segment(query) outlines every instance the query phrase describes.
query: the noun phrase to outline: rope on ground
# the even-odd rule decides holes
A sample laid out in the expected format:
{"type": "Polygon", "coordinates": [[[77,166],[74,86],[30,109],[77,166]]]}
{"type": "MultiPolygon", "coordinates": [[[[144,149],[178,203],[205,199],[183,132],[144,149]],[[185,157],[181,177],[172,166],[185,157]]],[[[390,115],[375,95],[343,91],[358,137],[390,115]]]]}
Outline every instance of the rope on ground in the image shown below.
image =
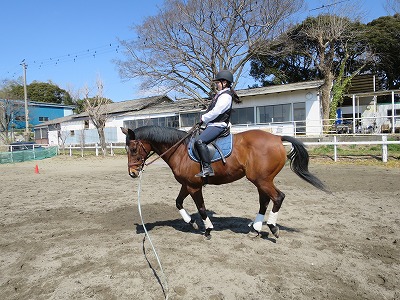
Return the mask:
{"type": "Polygon", "coordinates": [[[164,279],[164,290],[165,300],[168,300],[169,290],[167,279],[162,267],[161,262],[154,246],[152,242],[149,234],[143,220],[140,201],[141,188],[141,184],[143,172],[143,170],[141,170],[139,176],[139,180],[137,194],[138,192],[138,209],[141,220],[141,223],[144,229],[145,233],[152,248],[154,254],[156,258],[161,271],[161,273],[164,279]]]}

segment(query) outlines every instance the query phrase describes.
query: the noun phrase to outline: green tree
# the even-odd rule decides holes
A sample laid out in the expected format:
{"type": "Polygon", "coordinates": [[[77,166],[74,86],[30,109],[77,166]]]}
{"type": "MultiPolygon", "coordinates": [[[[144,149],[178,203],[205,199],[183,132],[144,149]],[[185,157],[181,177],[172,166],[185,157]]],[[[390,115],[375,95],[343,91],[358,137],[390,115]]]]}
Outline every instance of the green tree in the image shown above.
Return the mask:
{"type": "MultiPolygon", "coordinates": [[[[278,47],[277,55],[268,57],[265,62],[262,55],[258,56],[258,61],[253,62],[252,75],[261,78],[278,78],[277,83],[296,82],[304,80],[323,79],[324,83],[321,87],[321,94],[322,114],[326,131],[330,123],[329,119],[331,99],[331,92],[335,79],[339,74],[342,66],[346,76],[352,75],[365,65],[370,55],[368,55],[368,44],[364,37],[365,25],[358,22],[353,22],[347,18],[335,15],[322,14],[316,17],[309,17],[300,24],[293,27],[284,34],[279,40],[278,45],[265,45],[274,51],[278,47]],[[273,73],[257,74],[257,72],[262,70],[274,71],[273,73]],[[263,68],[272,60],[272,68],[263,68]],[[283,69],[285,77],[281,75],[283,69]]],[[[263,84],[268,84],[268,81],[264,81],[263,84]]],[[[336,88],[336,92],[340,91],[336,88]]]]}
{"type": "Polygon", "coordinates": [[[399,89],[400,87],[400,14],[395,14],[397,15],[381,17],[367,24],[366,36],[373,52],[374,52],[376,58],[374,64],[370,65],[370,71],[373,73],[377,73],[383,81],[383,88],[390,89],[399,89]]]}
{"type": "MultiPolygon", "coordinates": [[[[73,105],[72,99],[68,92],[61,88],[51,82],[46,83],[35,81],[28,85],[27,86],[27,95],[29,100],[32,101],[55,103],[69,105],[73,105]]],[[[9,87],[10,91],[14,98],[24,99],[24,90],[23,85],[15,82],[11,82],[9,87]]]]}

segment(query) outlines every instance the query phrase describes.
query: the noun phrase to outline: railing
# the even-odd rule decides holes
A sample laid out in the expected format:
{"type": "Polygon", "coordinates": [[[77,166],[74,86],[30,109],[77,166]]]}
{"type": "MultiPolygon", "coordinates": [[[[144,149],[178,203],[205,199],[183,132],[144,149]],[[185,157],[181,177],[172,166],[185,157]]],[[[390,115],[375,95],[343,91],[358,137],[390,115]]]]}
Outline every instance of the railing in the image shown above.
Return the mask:
{"type": "MultiPolygon", "coordinates": [[[[84,155],[84,150],[90,150],[94,152],[96,156],[99,156],[100,151],[101,153],[101,148],[97,142],[95,145],[91,146],[83,146],[79,145],[77,146],[69,145],[64,147],[64,150],[68,150],[69,156],[73,156],[73,151],[78,149],[81,153],[82,158],[84,155]]],[[[125,146],[120,146],[115,143],[108,143],[106,146],[106,154],[111,154],[109,155],[114,156],[115,149],[125,149],[125,146]]],[[[61,150],[58,151],[61,152],[61,150]]]]}
{"type": "Polygon", "coordinates": [[[333,136],[333,142],[306,142],[303,144],[313,146],[334,145],[333,156],[333,158],[335,162],[338,160],[338,156],[337,152],[338,146],[353,145],[381,145],[382,161],[386,163],[388,160],[388,145],[393,144],[400,145],[400,141],[388,141],[387,139],[387,135],[382,135],[382,140],[380,141],[356,141],[338,142],[337,140],[337,136],[333,136]]]}
{"type": "MultiPolygon", "coordinates": [[[[381,135],[381,141],[338,141],[338,136],[333,136],[333,141],[303,142],[307,146],[333,146],[333,160],[336,162],[339,156],[337,151],[340,146],[357,145],[381,145],[382,162],[387,162],[389,155],[388,146],[393,144],[400,145],[400,141],[388,141],[387,135],[381,135]]],[[[74,146],[70,145],[64,148],[68,151],[68,156],[73,156],[74,151],[79,150],[83,158],[85,150],[89,150],[93,156],[93,152],[96,156],[100,156],[101,148],[97,143],[93,146],[84,146],[86,147],[78,146],[74,146]]],[[[106,149],[108,154],[114,157],[116,149],[123,149],[126,147],[121,145],[117,145],[114,143],[108,143],[106,149]]],[[[284,143],[290,147],[291,143],[284,143]]],[[[120,151],[121,155],[125,151],[120,151]]]]}

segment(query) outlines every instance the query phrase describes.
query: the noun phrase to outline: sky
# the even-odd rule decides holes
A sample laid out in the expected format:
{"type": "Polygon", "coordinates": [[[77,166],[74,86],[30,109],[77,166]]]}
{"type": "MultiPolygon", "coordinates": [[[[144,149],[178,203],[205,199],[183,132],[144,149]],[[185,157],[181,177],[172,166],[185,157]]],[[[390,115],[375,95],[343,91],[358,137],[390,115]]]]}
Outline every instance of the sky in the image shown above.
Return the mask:
{"type": "MultiPolygon", "coordinates": [[[[0,80],[8,79],[15,80],[23,77],[22,61],[26,64],[26,80],[28,85],[34,81],[45,82],[51,82],[75,95],[85,87],[88,87],[94,97],[96,90],[96,80],[100,77],[104,86],[103,96],[116,102],[141,98],[149,95],[138,90],[139,84],[133,80],[127,80],[120,77],[117,67],[113,60],[124,59],[123,51],[118,40],[128,40],[136,37],[132,27],[141,24],[146,17],[156,15],[164,0],[116,0],[112,1],[84,0],[14,0],[12,1],[2,1],[0,23],[1,32],[0,57],[0,80]]],[[[300,20],[310,15],[314,15],[327,8],[329,4],[340,2],[357,2],[364,12],[362,21],[366,23],[381,16],[387,15],[384,6],[385,0],[306,0],[306,6],[299,17],[300,20]]],[[[239,80],[236,89],[244,88],[253,83],[251,77],[245,74],[239,80]]]]}

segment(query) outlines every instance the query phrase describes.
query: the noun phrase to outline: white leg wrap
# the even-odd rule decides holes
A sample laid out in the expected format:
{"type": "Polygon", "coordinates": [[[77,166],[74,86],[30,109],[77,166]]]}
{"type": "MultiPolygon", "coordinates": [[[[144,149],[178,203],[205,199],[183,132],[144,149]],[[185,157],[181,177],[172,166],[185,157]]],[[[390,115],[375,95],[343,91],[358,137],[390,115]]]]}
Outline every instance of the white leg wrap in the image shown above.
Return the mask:
{"type": "Polygon", "coordinates": [[[186,223],[189,223],[191,220],[191,216],[187,213],[185,209],[180,209],[179,212],[181,215],[183,219],[186,223]]]}
{"type": "Polygon", "coordinates": [[[262,228],[262,224],[264,220],[265,215],[264,215],[258,213],[255,218],[253,225],[253,227],[256,231],[260,232],[262,228]]]}
{"type": "Polygon", "coordinates": [[[271,224],[275,226],[277,221],[278,213],[279,212],[274,213],[271,211],[270,210],[269,216],[267,222],[267,224],[271,224]]]}
{"type": "Polygon", "coordinates": [[[213,227],[213,225],[210,220],[208,216],[205,220],[203,220],[205,228],[206,229],[210,229],[208,228],[212,229],[213,227]]]}

